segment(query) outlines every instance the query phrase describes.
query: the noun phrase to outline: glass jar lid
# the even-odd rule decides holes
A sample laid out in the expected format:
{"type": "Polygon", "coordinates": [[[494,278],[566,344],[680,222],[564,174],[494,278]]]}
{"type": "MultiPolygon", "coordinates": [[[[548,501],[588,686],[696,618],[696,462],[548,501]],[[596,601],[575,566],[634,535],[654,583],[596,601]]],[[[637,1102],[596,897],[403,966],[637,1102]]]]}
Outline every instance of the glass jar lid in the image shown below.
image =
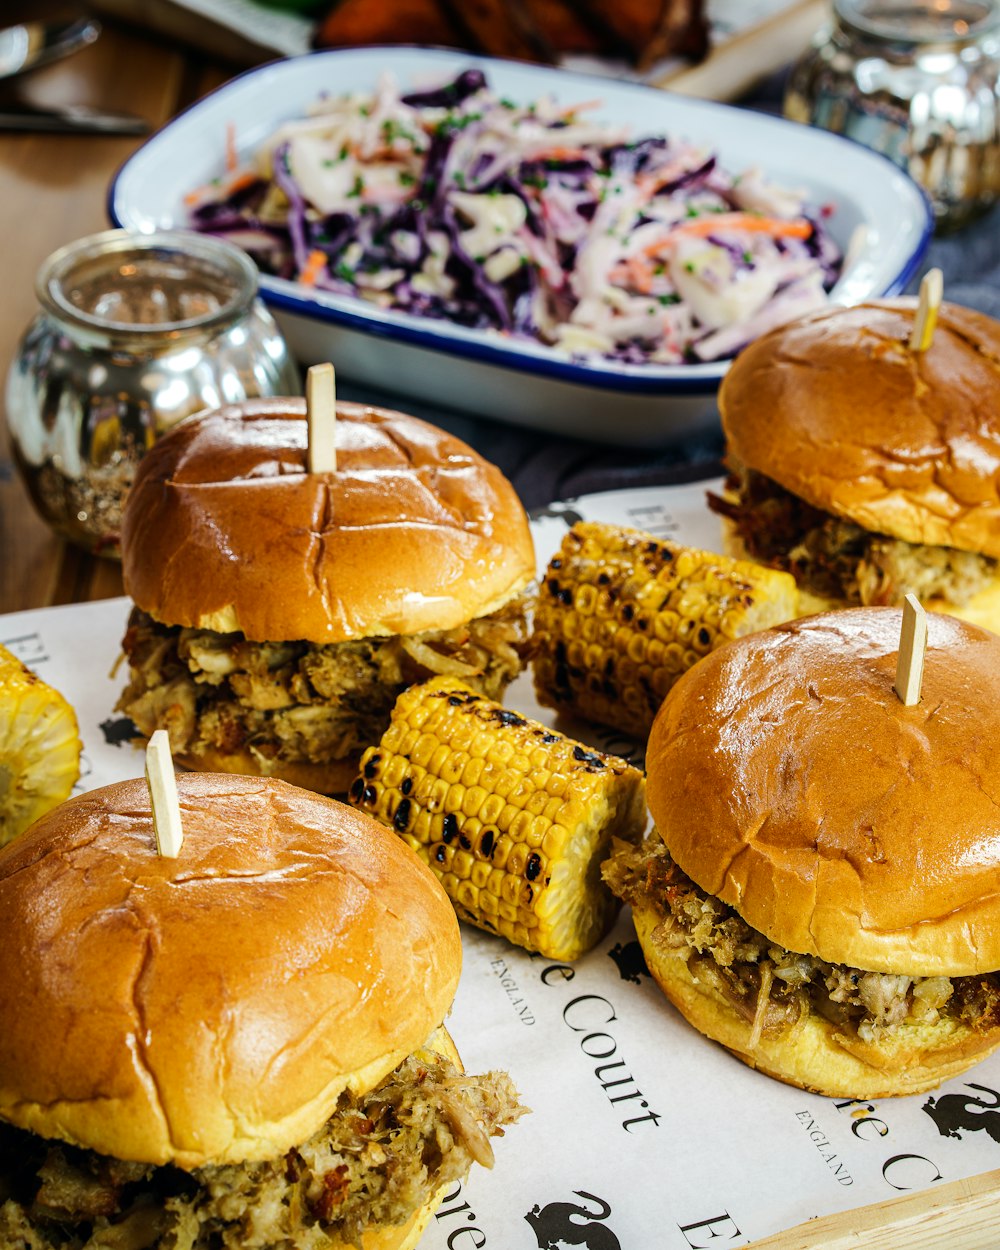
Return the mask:
{"type": "Polygon", "coordinates": [[[35,279],[39,302],[53,317],[78,329],[116,337],[148,339],[209,332],[238,318],[249,308],[256,294],[259,275],[249,256],[228,242],[201,235],[167,231],[136,235],[124,230],[109,230],[80,239],[50,255],[35,279]]]}
{"type": "Polygon", "coordinates": [[[897,44],[951,46],[973,43],[1000,27],[1000,3],[994,0],[862,0],[834,0],[834,9],[841,20],[866,35],[897,44]]]}

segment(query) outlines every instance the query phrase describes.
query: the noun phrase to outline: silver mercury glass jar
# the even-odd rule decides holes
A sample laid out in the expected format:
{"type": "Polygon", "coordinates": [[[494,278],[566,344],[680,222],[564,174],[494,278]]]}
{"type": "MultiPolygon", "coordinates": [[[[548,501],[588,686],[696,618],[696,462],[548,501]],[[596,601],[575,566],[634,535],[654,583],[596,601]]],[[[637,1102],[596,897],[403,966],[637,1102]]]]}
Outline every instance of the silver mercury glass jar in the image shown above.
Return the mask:
{"type": "Polygon", "coordinates": [[[929,193],[939,230],[959,227],[991,206],[1000,196],[1000,0],[833,0],[833,24],[791,70],[783,108],[787,117],[840,133],[882,153],[904,168],[929,193]]]}
{"type": "Polygon", "coordinates": [[[300,395],[300,377],[278,328],[257,294],[257,270],[247,255],[227,242],[196,234],[165,232],[140,235],[114,229],[84,238],[57,251],[43,263],[35,283],[41,310],[23,336],[6,382],[6,412],[15,460],[41,516],[62,536],[98,554],[117,557],[122,505],[141,457],[160,435],[194,412],[255,396],[300,395]]]}

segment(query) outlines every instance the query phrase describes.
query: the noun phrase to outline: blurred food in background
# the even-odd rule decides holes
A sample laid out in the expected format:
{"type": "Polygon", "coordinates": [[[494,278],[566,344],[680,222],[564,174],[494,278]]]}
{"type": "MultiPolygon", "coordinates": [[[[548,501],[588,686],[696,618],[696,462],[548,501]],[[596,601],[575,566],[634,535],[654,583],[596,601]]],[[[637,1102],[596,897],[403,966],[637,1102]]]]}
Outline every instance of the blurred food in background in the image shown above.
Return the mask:
{"type": "Polygon", "coordinates": [[[643,69],[669,54],[699,59],[709,51],[708,25],[701,0],[471,0],[467,4],[451,0],[389,0],[377,5],[368,0],[340,0],[319,23],[315,39],[317,47],[339,47],[386,43],[412,43],[464,48],[485,54],[554,64],[561,53],[584,53],[615,56],[643,69]]]}

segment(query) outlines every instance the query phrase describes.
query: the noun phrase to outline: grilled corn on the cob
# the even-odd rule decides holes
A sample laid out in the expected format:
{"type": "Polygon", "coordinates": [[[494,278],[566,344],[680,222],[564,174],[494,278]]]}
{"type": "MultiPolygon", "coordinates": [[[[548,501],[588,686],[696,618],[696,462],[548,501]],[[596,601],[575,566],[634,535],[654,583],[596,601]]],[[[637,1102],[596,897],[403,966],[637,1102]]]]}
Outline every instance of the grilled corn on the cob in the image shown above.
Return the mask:
{"type": "Polygon", "coordinates": [[[796,616],[796,585],[790,574],[664,541],[637,530],[582,521],[568,531],[540,586],[531,645],[536,692],[540,702],[645,739],[661,702],[678,677],[704,655],[725,642],[796,616]]]}
{"type": "Polygon", "coordinates": [[[608,929],[619,905],[601,881],[600,866],[613,837],[635,842],[645,826],[644,780],[640,771],[614,756],[603,755],[479,695],[455,679],[443,677],[410,688],[397,699],[390,726],[378,746],[367,749],[350,800],[392,826],[439,876],[460,918],[507,937],[511,942],[557,960],[573,960],[592,946],[608,929]]]}
{"type": "Polygon", "coordinates": [[[78,777],[81,746],[75,714],[62,695],[47,685],[5,648],[0,647],[0,846],[12,840],[37,818],[67,797],[78,777]]]}

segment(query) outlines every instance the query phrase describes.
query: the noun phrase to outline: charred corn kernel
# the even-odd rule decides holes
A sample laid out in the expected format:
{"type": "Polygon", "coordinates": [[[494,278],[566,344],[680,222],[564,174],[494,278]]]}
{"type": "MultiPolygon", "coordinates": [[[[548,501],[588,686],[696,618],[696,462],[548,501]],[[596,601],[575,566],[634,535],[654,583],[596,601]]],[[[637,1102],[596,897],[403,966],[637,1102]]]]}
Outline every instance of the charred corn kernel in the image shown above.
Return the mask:
{"type": "Polygon", "coordinates": [[[0,846],[12,840],[36,819],[67,798],[79,775],[81,745],[75,713],[63,696],[49,686],[4,648],[0,646],[0,846]]]}
{"type": "Polygon", "coordinates": [[[571,960],[585,952],[608,930],[618,905],[601,881],[599,868],[613,836],[635,842],[645,825],[643,774],[625,761],[595,751],[479,695],[454,678],[441,677],[405,691],[397,700],[389,727],[378,746],[369,748],[361,760],[361,772],[350,792],[351,801],[393,827],[438,875],[461,918],[553,959],[571,960]],[[413,725],[420,723],[420,742],[434,740],[432,749],[413,751],[413,725]]]}
{"type": "Polygon", "coordinates": [[[539,702],[621,730],[639,739],[646,738],[662,699],[677,679],[701,657],[724,642],[792,618],[797,614],[796,585],[790,574],[671,543],[633,529],[581,521],[568,532],[539,589],[532,642],[535,687],[539,702]]]}

